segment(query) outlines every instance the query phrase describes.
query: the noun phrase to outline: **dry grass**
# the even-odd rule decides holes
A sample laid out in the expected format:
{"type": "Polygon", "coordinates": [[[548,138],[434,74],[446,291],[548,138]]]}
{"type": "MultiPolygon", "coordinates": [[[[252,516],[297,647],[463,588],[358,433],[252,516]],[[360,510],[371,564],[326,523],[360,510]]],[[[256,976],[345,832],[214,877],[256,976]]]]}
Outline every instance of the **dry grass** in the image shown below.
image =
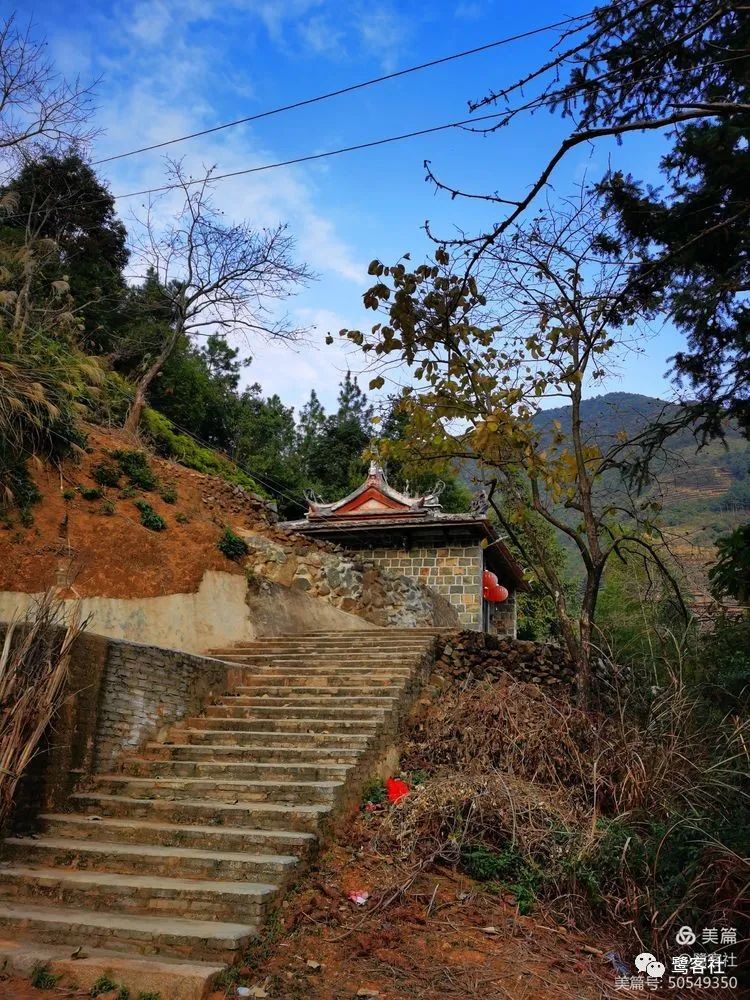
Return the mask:
{"type": "Polygon", "coordinates": [[[69,619],[67,625],[63,625],[63,605],[47,592],[25,620],[15,619],[8,625],[0,655],[0,830],[4,827],[10,817],[17,785],[28,765],[38,751],[42,738],[63,700],[72,646],[85,627],[79,620],[77,610],[69,619]]]}
{"type": "Polygon", "coordinates": [[[447,691],[412,728],[401,763],[405,771],[424,770],[431,776],[396,808],[384,816],[375,834],[380,848],[402,856],[460,864],[463,850],[481,845],[491,851],[513,851],[527,860],[529,884],[560,913],[580,924],[603,909],[629,926],[647,927],[651,942],[668,933],[680,912],[692,906],[736,919],[750,886],[750,863],[709,831],[731,826],[747,792],[749,722],[726,719],[707,726],[700,704],[676,678],[639,707],[620,701],[610,716],[584,713],[556,694],[554,700],[537,687],[508,677],[464,691],[447,691]],[[700,863],[677,899],[669,896],[680,877],[669,856],[675,844],[700,863]]]}

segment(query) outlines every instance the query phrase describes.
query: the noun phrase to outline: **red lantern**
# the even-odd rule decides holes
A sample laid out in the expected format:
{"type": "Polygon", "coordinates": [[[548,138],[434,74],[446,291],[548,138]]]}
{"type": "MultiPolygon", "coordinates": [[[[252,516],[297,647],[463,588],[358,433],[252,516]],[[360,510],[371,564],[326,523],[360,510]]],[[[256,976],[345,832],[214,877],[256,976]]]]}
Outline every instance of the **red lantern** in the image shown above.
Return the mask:
{"type": "Polygon", "coordinates": [[[509,591],[503,586],[499,584],[495,574],[484,570],[482,578],[484,599],[493,603],[501,603],[507,600],[509,596],[509,591]]]}

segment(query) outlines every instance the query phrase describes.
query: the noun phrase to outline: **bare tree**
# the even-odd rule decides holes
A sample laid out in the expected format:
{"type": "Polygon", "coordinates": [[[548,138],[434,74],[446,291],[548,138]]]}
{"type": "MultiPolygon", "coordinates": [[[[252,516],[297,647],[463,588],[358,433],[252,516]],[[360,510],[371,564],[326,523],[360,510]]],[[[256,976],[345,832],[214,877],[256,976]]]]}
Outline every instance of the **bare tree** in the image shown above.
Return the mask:
{"type": "Polygon", "coordinates": [[[0,21],[0,154],[7,156],[16,153],[27,159],[41,148],[50,152],[84,143],[96,133],[88,126],[93,112],[92,90],[77,79],[71,82],[62,79],[45,53],[45,44],[33,37],[31,24],[19,26],[15,13],[0,21]]]}
{"type": "Polygon", "coordinates": [[[210,169],[198,180],[186,174],[180,161],[168,160],[169,188],[179,192],[183,202],[169,223],[160,225],[156,201],[150,202],[145,219],[136,221],[139,228],[133,246],[134,257],[144,265],[159,288],[159,310],[167,329],[158,352],[137,381],[136,392],[124,426],[131,434],[136,432],[150,384],[162,369],[181,337],[219,330],[293,341],[304,332],[285,317],[277,318],[270,304],[286,298],[314,276],[306,266],[294,260],[294,240],[284,225],[256,230],[248,223],[228,224],[213,204],[210,169]]]}

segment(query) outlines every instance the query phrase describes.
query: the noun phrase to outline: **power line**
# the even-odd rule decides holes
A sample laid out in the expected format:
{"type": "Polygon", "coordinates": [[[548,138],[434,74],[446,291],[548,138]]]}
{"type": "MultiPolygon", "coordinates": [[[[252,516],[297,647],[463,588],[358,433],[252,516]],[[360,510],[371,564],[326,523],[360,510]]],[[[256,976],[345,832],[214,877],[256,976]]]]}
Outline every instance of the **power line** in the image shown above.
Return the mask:
{"type": "Polygon", "coordinates": [[[91,162],[93,166],[115,161],[208,135],[238,126],[318,103],[398,78],[477,54],[583,20],[588,14],[571,17],[453,54],[409,67],[316,96],[224,123],[202,130],[102,158],[91,162]]]}
{"type": "MultiPolygon", "coordinates": [[[[310,154],[271,163],[212,176],[209,179],[209,183],[331,157],[346,153],[380,146],[408,139],[468,125],[481,121],[502,117],[506,112],[497,112],[487,115],[474,117],[410,132],[314,154],[310,154]]],[[[116,200],[171,191],[179,187],[189,187],[205,183],[206,178],[195,178],[182,183],[169,184],[113,196],[116,200]]]]}

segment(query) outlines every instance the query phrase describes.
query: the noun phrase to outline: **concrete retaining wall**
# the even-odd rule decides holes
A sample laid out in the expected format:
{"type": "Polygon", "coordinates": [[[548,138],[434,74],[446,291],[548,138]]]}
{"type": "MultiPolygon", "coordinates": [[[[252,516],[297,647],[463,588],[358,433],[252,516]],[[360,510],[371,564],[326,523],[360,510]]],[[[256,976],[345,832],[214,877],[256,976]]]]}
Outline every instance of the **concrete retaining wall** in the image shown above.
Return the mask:
{"type": "MultiPolygon", "coordinates": [[[[272,593],[258,593],[243,576],[216,571],[206,571],[197,593],[179,593],[157,597],[125,599],[101,597],[85,597],[80,600],[82,617],[89,619],[88,629],[92,632],[118,639],[200,653],[208,649],[283,631],[298,632],[326,628],[345,630],[366,627],[362,619],[294,590],[280,586],[272,593]]],[[[39,595],[0,591],[0,620],[9,620],[15,615],[24,615],[39,595]]]]}

